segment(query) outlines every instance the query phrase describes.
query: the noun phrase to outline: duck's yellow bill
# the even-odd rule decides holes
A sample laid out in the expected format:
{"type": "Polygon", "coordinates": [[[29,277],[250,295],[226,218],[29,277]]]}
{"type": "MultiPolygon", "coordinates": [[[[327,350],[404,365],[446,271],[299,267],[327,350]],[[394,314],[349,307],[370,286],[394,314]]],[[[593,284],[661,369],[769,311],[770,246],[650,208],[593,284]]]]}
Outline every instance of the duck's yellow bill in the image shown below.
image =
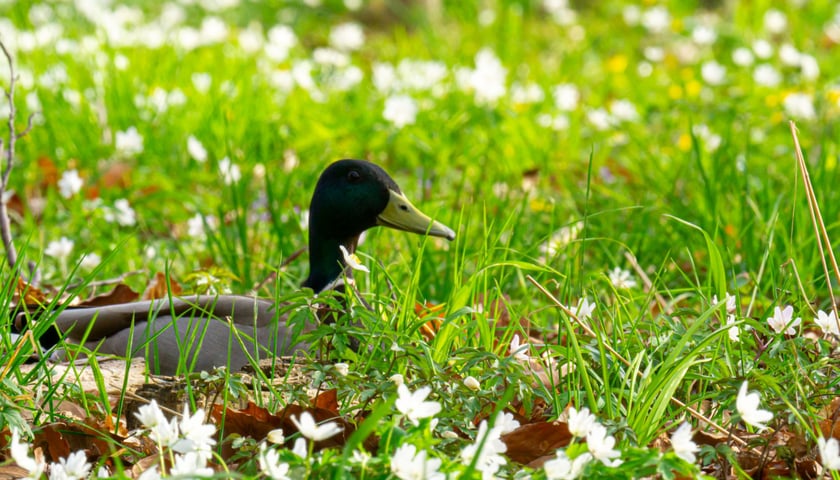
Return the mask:
{"type": "Polygon", "coordinates": [[[404,231],[440,237],[450,240],[455,240],[455,232],[451,229],[439,222],[433,220],[419,210],[402,194],[389,189],[390,197],[387,205],[384,210],[377,218],[377,224],[404,231]]]}

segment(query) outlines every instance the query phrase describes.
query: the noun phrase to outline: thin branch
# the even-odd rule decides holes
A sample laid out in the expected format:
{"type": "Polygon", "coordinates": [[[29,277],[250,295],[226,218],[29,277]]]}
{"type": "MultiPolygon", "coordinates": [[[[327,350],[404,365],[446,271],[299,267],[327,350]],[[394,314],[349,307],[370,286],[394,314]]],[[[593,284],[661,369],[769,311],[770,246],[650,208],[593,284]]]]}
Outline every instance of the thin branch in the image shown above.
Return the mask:
{"type": "MultiPolygon", "coordinates": [[[[820,254],[820,258],[826,278],[826,283],[832,303],[832,309],[837,317],[838,311],[838,306],[831,280],[831,272],[827,264],[826,255],[830,261],[836,279],[840,279],[840,268],[835,257],[831,243],[813,187],[796,131],[797,131],[794,121],[788,121],[795,149],[794,152],[798,167],[803,177],[803,182],[817,245],[820,254]]],[[[840,327],[840,317],[837,321],[840,327]]]]}
{"type": "MultiPolygon", "coordinates": [[[[7,190],[9,178],[13,165],[15,150],[15,142],[20,137],[16,134],[15,125],[15,119],[16,113],[14,99],[15,78],[14,63],[11,55],[3,42],[0,40],[0,48],[5,56],[8,64],[10,73],[9,86],[5,93],[9,103],[8,126],[9,136],[7,150],[0,149],[0,152],[6,153],[6,163],[0,181],[0,232],[9,265],[13,270],[17,262],[17,254],[11,234],[11,229],[6,202],[2,200],[7,190]]],[[[28,132],[29,128],[25,131],[28,132]]]]}
{"type": "Polygon", "coordinates": [[[20,139],[24,137],[32,130],[34,118],[37,112],[33,112],[28,116],[26,128],[22,132],[17,135],[17,138],[20,139]]]}

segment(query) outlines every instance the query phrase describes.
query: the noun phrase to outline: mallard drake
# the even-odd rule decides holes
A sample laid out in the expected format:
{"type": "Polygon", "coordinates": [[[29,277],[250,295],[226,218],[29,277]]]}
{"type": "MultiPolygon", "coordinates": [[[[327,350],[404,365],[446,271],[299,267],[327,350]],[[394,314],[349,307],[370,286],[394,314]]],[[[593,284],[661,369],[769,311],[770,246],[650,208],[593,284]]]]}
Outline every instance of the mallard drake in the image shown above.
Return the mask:
{"type": "MultiPolygon", "coordinates": [[[[41,337],[54,345],[61,337],[67,342],[84,345],[93,352],[124,357],[145,356],[152,372],[169,375],[179,372],[207,370],[224,365],[234,372],[255,359],[265,358],[269,355],[288,355],[309,345],[294,342],[293,328],[272,301],[245,296],[227,295],[216,296],[199,295],[92,308],[67,308],[54,316],[55,329],[41,337]]],[[[370,162],[346,159],[330,164],[320,176],[312,197],[309,212],[309,275],[302,284],[317,293],[334,286],[351,275],[341,246],[350,254],[355,251],[360,235],[369,228],[381,226],[453,240],[456,234],[449,227],[431,219],[411,204],[392,178],[380,167],[370,162]]],[[[22,314],[15,319],[19,330],[27,321],[22,314]]],[[[303,329],[312,329],[316,325],[305,325],[303,329]]]]}

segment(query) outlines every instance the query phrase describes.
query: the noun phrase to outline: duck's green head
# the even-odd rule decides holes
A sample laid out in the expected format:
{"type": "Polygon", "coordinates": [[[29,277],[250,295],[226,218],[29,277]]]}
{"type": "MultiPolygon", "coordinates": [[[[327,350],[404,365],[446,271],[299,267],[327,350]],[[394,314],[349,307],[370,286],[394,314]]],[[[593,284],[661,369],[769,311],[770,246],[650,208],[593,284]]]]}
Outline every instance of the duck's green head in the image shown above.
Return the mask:
{"type": "Polygon", "coordinates": [[[314,191],[309,210],[309,232],[310,274],[303,285],[319,292],[340,276],[344,269],[344,260],[339,246],[343,246],[350,252],[354,251],[360,234],[369,228],[379,225],[405,231],[441,237],[450,240],[455,239],[455,233],[445,225],[431,219],[411,204],[391,177],[381,168],[373,163],[357,160],[341,160],[332,164],[321,174],[314,191]]]}

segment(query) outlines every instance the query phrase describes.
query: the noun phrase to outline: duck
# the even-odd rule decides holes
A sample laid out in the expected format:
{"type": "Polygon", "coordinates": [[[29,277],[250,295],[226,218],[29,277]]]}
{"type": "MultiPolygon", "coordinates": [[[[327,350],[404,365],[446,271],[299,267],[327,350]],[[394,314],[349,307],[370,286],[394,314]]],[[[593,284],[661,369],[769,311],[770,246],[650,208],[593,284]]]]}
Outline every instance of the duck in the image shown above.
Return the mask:
{"type": "MultiPolygon", "coordinates": [[[[173,375],[222,367],[234,371],[270,356],[286,356],[311,347],[305,342],[297,340],[301,331],[310,331],[317,327],[317,321],[308,321],[304,326],[288,324],[282,306],[272,300],[244,295],[193,295],[97,307],[67,308],[46,316],[52,327],[39,337],[42,346],[56,345],[62,341],[83,346],[98,355],[109,355],[126,358],[144,357],[151,373],[173,375]]],[[[356,250],[361,233],[378,226],[454,241],[456,232],[445,225],[429,217],[412,204],[389,174],[378,165],[364,160],[344,159],[336,161],[325,168],[318,179],[310,202],[308,240],[309,272],[301,287],[311,289],[316,296],[329,289],[342,289],[346,280],[352,281],[352,271],[345,258],[356,250]]],[[[22,313],[14,319],[16,330],[21,331],[32,316],[22,313]]]]}

